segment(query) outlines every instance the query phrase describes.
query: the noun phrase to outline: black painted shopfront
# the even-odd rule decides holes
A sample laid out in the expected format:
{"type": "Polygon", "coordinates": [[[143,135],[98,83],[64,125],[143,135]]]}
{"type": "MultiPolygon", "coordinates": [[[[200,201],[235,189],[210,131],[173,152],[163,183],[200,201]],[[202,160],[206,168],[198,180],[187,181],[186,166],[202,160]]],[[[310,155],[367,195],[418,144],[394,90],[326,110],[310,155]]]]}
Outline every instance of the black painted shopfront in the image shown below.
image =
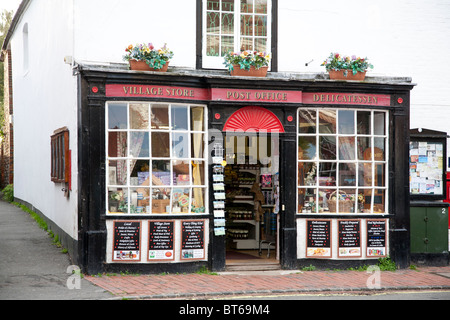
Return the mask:
{"type": "Polygon", "coordinates": [[[374,264],[379,257],[390,256],[401,269],[409,266],[409,187],[408,156],[410,91],[413,87],[409,79],[369,78],[365,82],[331,81],[321,74],[314,76],[271,74],[266,78],[235,78],[221,72],[171,70],[165,74],[100,68],[79,65],[79,132],[78,136],[79,190],[79,253],[85,273],[123,270],[155,273],[162,272],[191,272],[205,267],[213,271],[225,270],[229,262],[228,251],[244,253],[251,249],[257,252],[251,263],[270,255],[279,268],[292,269],[312,265],[329,267],[374,264]],[[230,207],[230,197],[252,201],[230,207]],[[257,179],[246,173],[257,170],[257,179]],[[257,206],[256,195],[264,197],[257,206]],[[245,144],[239,149],[240,139],[245,144]]]}

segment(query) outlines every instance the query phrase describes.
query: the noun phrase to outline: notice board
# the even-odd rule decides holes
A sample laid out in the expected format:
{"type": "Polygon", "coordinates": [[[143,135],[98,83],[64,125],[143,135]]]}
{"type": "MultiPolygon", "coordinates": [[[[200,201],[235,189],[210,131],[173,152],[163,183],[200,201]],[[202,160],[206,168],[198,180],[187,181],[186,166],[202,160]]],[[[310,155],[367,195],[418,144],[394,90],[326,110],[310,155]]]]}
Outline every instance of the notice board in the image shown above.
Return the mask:
{"type": "Polygon", "coordinates": [[[182,221],[181,240],[181,260],[201,260],[205,258],[205,220],[188,220],[182,221]]]}
{"type": "Polygon", "coordinates": [[[338,220],[338,255],[340,258],[351,257],[362,257],[361,246],[361,220],[338,220]]]}
{"type": "Polygon", "coordinates": [[[386,257],[387,254],[386,249],[386,236],[387,220],[383,219],[379,220],[366,220],[367,226],[367,257],[386,257]]]}
{"type": "Polygon", "coordinates": [[[331,258],[331,220],[307,220],[307,233],[306,231],[307,238],[306,257],[321,258],[331,258]]]}
{"type": "Polygon", "coordinates": [[[148,237],[149,241],[148,250],[148,261],[155,261],[162,260],[167,261],[174,260],[174,221],[167,220],[163,221],[149,221],[149,233],[148,237]]]}
{"type": "Polygon", "coordinates": [[[447,155],[447,132],[443,132],[426,129],[410,129],[409,157],[410,198],[413,201],[424,201],[445,200],[447,196],[446,183],[446,170],[447,168],[445,159],[447,155]]]}
{"type": "Polygon", "coordinates": [[[124,262],[129,261],[133,261],[133,262],[141,260],[140,248],[141,230],[141,222],[137,221],[114,221],[114,225],[113,227],[114,231],[113,244],[113,261],[119,261],[124,262]]]}

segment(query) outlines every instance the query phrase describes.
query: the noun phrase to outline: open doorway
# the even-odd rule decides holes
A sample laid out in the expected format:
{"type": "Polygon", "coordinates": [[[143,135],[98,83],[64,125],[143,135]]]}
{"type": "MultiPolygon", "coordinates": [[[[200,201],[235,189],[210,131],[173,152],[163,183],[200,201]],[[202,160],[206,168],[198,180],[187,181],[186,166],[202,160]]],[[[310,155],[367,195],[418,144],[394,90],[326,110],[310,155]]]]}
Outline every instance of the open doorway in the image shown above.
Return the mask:
{"type": "Polygon", "coordinates": [[[226,265],[228,270],[240,270],[253,269],[262,270],[279,269],[280,263],[278,234],[279,226],[279,198],[280,194],[279,167],[280,160],[279,147],[279,133],[272,134],[265,132],[248,131],[244,133],[230,132],[225,132],[225,151],[227,164],[224,171],[224,177],[226,196],[225,208],[226,216],[226,265]]]}

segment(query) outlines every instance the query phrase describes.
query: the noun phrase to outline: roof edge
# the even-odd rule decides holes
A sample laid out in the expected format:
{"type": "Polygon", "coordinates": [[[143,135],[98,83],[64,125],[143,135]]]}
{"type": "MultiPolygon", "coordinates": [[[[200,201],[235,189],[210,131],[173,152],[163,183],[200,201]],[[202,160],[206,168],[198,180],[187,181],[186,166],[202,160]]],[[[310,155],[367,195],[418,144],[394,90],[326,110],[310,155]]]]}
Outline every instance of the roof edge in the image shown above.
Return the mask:
{"type": "Polygon", "coordinates": [[[0,53],[0,61],[4,62],[4,57],[5,57],[4,53],[7,49],[10,40],[16,28],[31,0],[22,0],[22,1],[17,10],[11,23],[11,25],[7,33],[1,48],[0,53]]]}

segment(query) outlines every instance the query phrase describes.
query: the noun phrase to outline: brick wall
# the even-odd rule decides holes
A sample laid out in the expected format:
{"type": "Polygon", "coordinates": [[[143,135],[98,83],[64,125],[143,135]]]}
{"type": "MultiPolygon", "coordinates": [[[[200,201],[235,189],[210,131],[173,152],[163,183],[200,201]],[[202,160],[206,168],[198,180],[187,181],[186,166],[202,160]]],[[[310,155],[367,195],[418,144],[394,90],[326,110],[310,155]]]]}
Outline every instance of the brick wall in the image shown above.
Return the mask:
{"type": "Polygon", "coordinates": [[[4,61],[4,74],[5,72],[4,81],[4,127],[3,129],[5,134],[1,148],[1,178],[0,185],[2,188],[9,184],[13,183],[14,166],[13,161],[14,144],[13,135],[13,124],[10,120],[13,114],[13,99],[12,76],[12,59],[11,50],[7,50],[4,61]]]}

